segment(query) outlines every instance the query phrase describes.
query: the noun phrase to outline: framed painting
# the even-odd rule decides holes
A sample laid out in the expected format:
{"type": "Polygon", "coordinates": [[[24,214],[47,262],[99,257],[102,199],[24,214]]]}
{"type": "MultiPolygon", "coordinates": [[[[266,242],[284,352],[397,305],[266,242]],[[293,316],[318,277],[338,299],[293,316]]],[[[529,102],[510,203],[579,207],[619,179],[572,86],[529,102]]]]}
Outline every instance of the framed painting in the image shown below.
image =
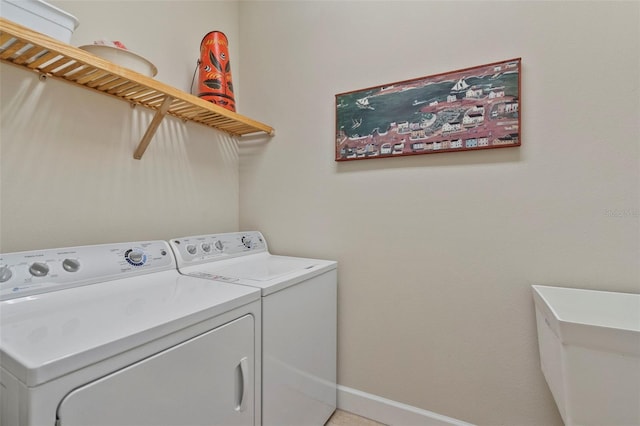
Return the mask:
{"type": "Polygon", "coordinates": [[[344,161],[413,155],[488,149],[520,146],[520,93],[521,57],[504,61],[343,93],[336,95],[336,126],[335,161],[344,161]]]}

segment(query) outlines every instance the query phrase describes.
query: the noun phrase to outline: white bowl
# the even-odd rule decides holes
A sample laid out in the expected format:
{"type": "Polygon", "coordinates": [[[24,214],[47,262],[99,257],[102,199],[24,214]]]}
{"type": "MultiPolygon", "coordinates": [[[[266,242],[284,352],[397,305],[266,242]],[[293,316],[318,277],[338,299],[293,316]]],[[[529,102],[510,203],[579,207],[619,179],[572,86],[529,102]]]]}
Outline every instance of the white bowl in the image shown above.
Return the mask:
{"type": "Polygon", "coordinates": [[[139,55],[128,50],[106,45],[84,45],[78,47],[83,50],[84,50],[104,59],[126,68],[130,69],[146,76],[153,77],[157,74],[157,68],[151,62],[139,55]]]}

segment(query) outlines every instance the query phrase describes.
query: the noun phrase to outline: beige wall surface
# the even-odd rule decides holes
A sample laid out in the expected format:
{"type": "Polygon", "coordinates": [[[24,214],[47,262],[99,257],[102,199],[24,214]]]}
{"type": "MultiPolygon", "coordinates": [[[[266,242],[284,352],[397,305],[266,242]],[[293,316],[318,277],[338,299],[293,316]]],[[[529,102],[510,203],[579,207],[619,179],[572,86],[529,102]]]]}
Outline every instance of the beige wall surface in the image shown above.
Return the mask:
{"type": "Polygon", "coordinates": [[[248,112],[275,126],[276,135],[268,144],[240,144],[240,228],[263,230],[275,253],[339,260],[339,383],[349,387],[481,425],[560,425],[560,417],[540,370],[531,287],[532,283],[631,292],[640,292],[639,118],[640,114],[640,2],[494,2],[482,1],[292,2],[241,2],[240,14],[242,95],[248,112]],[[334,159],[335,94],[507,59],[522,57],[522,147],[336,163],[334,159]]]}
{"type": "MultiPolygon", "coordinates": [[[[237,143],[224,133],[193,123],[184,123],[169,116],[164,120],[142,159],[134,161],[133,153],[153,116],[152,112],[141,107],[131,108],[127,103],[50,79],[42,83],[36,75],[3,63],[0,67],[0,157],[0,251],[7,252],[42,248],[151,239],[167,239],[177,236],[232,231],[238,229],[238,162],[237,143]]],[[[168,1],[54,1],[55,5],[75,15],[81,22],[70,43],[75,46],[90,44],[95,40],[120,40],[131,50],[151,60],[159,70],[157,79],[185,91],[189,90],[199,51],[200,42],[206,33],[215,29],[225,31],[230,41],[230,56],[234,73],[239,54],[238,31],[238,4],[234,2],[168,1]]]]}

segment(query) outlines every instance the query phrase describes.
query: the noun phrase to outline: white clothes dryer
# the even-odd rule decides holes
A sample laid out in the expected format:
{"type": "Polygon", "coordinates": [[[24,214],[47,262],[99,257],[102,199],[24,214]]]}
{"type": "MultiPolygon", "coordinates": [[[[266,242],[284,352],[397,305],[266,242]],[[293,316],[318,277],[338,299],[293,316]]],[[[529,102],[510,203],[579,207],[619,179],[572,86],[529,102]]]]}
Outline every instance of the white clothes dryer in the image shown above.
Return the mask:
{"type": "Polygon", "coordinates": [[[274,255],[269,253],[265,239],[260,232],[254,231],[184,237],[170,240],[170,244],[175,253],[179,271],[186,275],[258,289],[262,292],[262,418],[264,426],[322,426],[336,409],[337,262],[333,261],[274,255]]]}
{"type": "Polygon", "coordinates": [[[261,313],[260,292],[255,289],[220,282],[215,285],[178,274],[170,246],[164,240],[41,250],[0,255],[0,396],[1,404],[0,425],[5,426],[55,425],[59,426],[120,425],[260,425],[261,331],[261,313]]]}

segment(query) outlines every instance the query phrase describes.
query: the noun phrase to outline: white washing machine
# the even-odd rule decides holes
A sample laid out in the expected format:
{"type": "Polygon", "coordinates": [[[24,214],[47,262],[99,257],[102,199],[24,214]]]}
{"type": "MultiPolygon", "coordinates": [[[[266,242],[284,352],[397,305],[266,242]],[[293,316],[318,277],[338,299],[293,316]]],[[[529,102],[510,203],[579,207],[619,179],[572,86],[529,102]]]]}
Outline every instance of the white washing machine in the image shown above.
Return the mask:
{"type": "Polygon", "coordinates": [[[332,261],[273,255],[269,253],[266,241],[259,231],[183,237],[170,240],[181,273],[214,281],[232,283],[240,287],[257,288],[262,292],[262,418],[264,426],[286,426],[323,425],[336,408],[337,263],[332,261]]]}
{"type": "Polygon", "coordinates": [[[260,425],[261,329],[260,292],[255,289],[183,276],[177,273],[175,259],[166,241],[152,241],[41,250],[0,255],[0,398],[1,404],[0,425],[5,426],[55,425],[59,426],[128,425],[260,425]]]}

